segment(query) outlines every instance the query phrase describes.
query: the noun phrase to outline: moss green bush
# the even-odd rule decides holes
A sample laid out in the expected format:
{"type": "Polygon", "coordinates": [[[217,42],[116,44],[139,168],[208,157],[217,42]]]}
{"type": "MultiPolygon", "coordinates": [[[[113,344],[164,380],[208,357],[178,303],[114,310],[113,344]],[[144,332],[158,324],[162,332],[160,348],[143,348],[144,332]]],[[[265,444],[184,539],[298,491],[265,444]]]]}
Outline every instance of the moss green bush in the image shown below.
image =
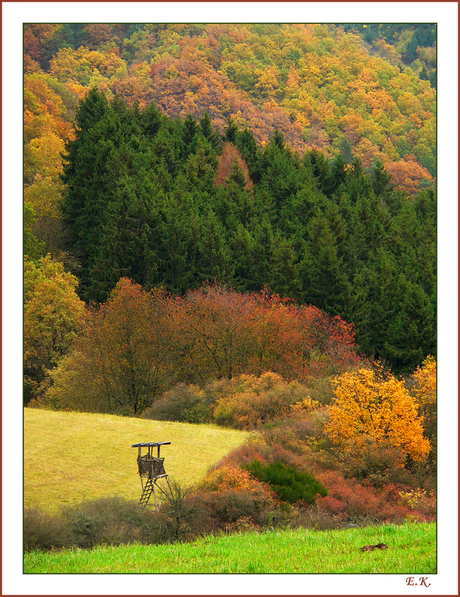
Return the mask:
{"type": "Polygon", "coordinates": [[[305,471],[301,471],[292,466],[284,464],[280,461],[264,464],[256,459],[253,462],[242,467],[259,480],[270,485],[281,500],[294,504],[301,501],[310,504],[314,503],[318,495],[323,496],[327,495],[326,489],[312,475],[305,471]]]}

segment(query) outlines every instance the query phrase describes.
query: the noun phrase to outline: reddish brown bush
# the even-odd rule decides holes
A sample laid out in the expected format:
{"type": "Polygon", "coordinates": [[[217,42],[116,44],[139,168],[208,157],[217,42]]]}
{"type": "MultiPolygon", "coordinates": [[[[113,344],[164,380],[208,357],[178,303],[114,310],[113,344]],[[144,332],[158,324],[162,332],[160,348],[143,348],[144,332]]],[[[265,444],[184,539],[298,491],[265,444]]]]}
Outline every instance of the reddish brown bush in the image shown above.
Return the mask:
{"type": "Polygon", "coordinates": [[[262,526],[266,526],[279,509],[277,503],[273,498],[271,493],[257,494],[250,491],[239,491],[230,489],[225,491],[203,492],[196,493],[193,499],[199,501],[208,511],[211,517],[218,522],[220,528],[225,528],[227,525],[235,523],[242,518],[250,518],[255,525],[262,526]]]}
{"type": "Polygon", "coordinates": [[[398,486],[394,484],[388,484],[379,489],[359,483],[356,479],[345,479],[339,471],[324,471],[317,474],[318,478],[327,489],[329,493],[326,497],[318,499],[318,506],[333,514],[341,514],[353,519],[365,517],[374,521],[389,522],[401,522],[410,517],[423,521],[434,520],[433,500],[423,512],[415,507],[412,510],[399,493],[404,492],[403,486],[398,486]]]}

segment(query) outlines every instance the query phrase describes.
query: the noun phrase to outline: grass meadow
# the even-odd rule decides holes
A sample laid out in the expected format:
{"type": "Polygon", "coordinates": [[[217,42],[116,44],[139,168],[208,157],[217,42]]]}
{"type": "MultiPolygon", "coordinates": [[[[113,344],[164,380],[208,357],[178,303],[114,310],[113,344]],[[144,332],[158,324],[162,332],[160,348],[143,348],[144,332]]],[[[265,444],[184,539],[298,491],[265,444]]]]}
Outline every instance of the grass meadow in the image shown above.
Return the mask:
{"type": "Polygon", "coordinates": [[[134,544],[116,547],[106,546],[88,550],[74,549],[48,553],[36,552],[25,554],[24,573],[37,573],[60,574],[83,573],[165,574],[176,573],[239,574],[298,573],[331,574],[361,573],[372,574],[436,574],[436,524],[422,524],[388,525],[329,531],[317,531],[304,529],[228,535],[208,536],[190,543],[167,545],[147,545],[134,544]],[[360,546],[384,542],[388,547],[386,551],[360,552],[360,546]]]}
{"type": "Polygon", "coordinates": [[[137,448],[130,448],[133,443],[153,441],[170,441],[171,445],[162,447],[161,456],[165,456],[165,468],[169,475],[185,486],[196,483],[204,476],[208,468],[233,449],[245,442],[250,433],[215,426],[155,421],[101,414],[51,411],[35,409],[24,409],[24,504],[25,508],[36,507],[53,512],[64,506],[95,498],[113,496],[136,500],[140,498],[141,486],[137,472],[137,448]]]}
{"type": "MultiPolygon", "coordinates": [[[[238,532],[233,534],[219,531],[187,543],[140,544],[134,542],[122,545],[103,544],[91,549],[54,549],[50,551],[31,551],[24,554],[24,574],[116,573],[129,574],[178,574],[193,573],[216,574],[351,573],[432,574],[436,572],[436,523],[409,523],[401,525],[390,524],[333,530],[292,529],[238,532]],[[389,546],[386,551],[361,552],[360,547],[382,542],[389,546]]],[[[131,444],[143,441],[171,441],[162,450],[167,472],[184,486],[192,485],[201,479],[210,467],[226,454],[246,441],[250,433],[213,426],[154,421],[109,415],[24,409],[24,500],[26,508],[36,507],[44,511],[57,512],[64,506],[104,497],[116,497],[138,501],[141,489],[137,469],[137,449],[131,448],[131,444]]]]}

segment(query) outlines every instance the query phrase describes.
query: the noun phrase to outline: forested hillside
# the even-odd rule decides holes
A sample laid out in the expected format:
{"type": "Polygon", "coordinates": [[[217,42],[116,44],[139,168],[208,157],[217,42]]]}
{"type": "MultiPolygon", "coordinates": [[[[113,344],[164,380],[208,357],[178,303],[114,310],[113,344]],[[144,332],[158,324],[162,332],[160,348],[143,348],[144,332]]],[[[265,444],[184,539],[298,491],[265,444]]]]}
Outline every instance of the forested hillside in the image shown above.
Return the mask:
{"type": "MultiPolygon", "coordinates": [[[[90,465],[79,494],[85,502],[70,506],[68,492],[55,493],[54,505],[67,505],[55,515],[31,507],[24,512],[25,550],[71,548],[86,549],[126,543],[182,543],[206,535],[272,531],[276,529],[340,529],[346,542],[361,526],[390,524],[436,520],[437,423],[437,370],[436,25],[424,24],[348,24],[341,25],[103,24],[31,24],[24,27],[24,389],[25,419],[37,423],[23,431],[29,444],[40,432],[46,458],[46,445],[56,448],[56,426],[65,419],[73,423],[60,433],[63,444],[87,443],[65,476],[76,486],[90,465]],[[144,474],[140,504],[109,496],[89,482],[98,471],[88,454],[101,446],[100,425],[112,436],[116,426],[128,437],[135,430],[150,429],[172,444],[174,466],[160,511],[146,509],[150,484],[144,474]],[[183,449],[186,425],[197,440],[192,445],[204,467],[209,447],[208,472],[189,486],[190,455],[183,449]],[[220,426],[250,433],[245,442],[215,461],[220,426]]],[[[35,464],[24,480],[29,489],[53,485],[56,467],[42,467],[38,483],[35,464]]],[[[104,451],[104,466],[129,474],[117,454],[104,451]]],[[[360,550],[383,546],[395,552],[394,537],[360,550]]],[[[150,451],[137,457],[138,464],[151,462],[150,451]]]]}
{"type": "Polygon", "coordinates": [[[169,116],[185,118],[189,114],[199,119],[208,111],[214,127],[222,133],[228,117],[232,116],[240,128],[250,128],[259,144],[267,142],[274,128],[280,129],[294,150],[319,149],[329,157],[340,154],[348,161],[358,156],[367,168],[377,156],[397,179],[397,184],[413,190],[423,180],[427,185],[436,174],[436,122],[435,118],[436,32],[434,25],[363,26],[305,25],[144,25],[75,24],[71,25],[28,25],[25,29],[25,83],[32,103],[26,105],[26,111],[50,110],[32,101],[39,81],[44,93],[58,95],[48,99],[60,105],[53,113],[73,122],[75,97],[82,98],[89,87],[96,86],[110,97],[116,95],[131,105],[137,101],[142,108],[152,102],[169,116]]]}
{"type": "MultiPolygon", "coordinates": [[[[308,304],[355,330],[356,351],[369,357],[382,359],[397,372],[413,371],[428,354],[436,355],[436,90],[435,30],[430,26],[409,25],[390,28],[356,25],[38,25],[24,26],[24,162],[26,378],[33,392],[62,360],[76,339],[89,330],[87,305],[112,304],[118,295],[110,294],[123,277],[148,290],[155,288],[179,298],[212,282],[229,289],[233,312],[244,293],[279,301],[294,310],[308,304]]],[[[318,340],[299,350],[309,364],[320,354],[329,364],[328,348],[318,340]]],[[[263,349],[255,373],[267,371],[263,349]]],[[[187,346],[176,360],[186,369],[187,346]]],[[[273,334],[269,350],[276,351],[280,335],[273,334]]],[[[282,364],[287,352],[280,351],[273,363],[282,364]]],[[[325,330],[317,321],[312,329],[325,330]]]]}

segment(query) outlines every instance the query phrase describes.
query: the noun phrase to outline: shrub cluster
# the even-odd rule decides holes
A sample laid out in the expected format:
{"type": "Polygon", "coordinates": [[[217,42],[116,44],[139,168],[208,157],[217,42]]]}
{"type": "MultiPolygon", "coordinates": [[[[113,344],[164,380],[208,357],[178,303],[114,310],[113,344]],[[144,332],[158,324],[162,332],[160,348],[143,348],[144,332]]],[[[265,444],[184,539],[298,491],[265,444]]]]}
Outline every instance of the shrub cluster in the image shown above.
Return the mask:
{"type": "Polygon", "coordinates": [[[208,384],[204,390],[194,384],[188,385],[180,383],[164,393],[162,397],[143,413],[143,418],[162,421],[167,420],[172,421],[194,423],[206,423],[212,421],[212,411],[211,406],[213,402],[213,396],[208,384]]]}
{"type": "Polygon", "coordinates": [[[294,404],[307,398],[309,390],[306,385],[296,382],[285,382],[281,376],[268,371],[259,377],[242,375],[222,388],[222,395],[216,402],[213,414],[214,422],[220,425],[233,427],[239,429],[255,429],[267,422],[286,416],[294,404]]]}
{"type": "Polygon", "coordinates": [[[23,544],[25,552],[39,550],[46,551],[58,548],[68,548],[75,544],[76,538],[72,531],[65,523],[62,517],[52,515],[37,508],[30,508],[24,510],[23,529],[23,544]]]}
{"type": "Polygon", "coordinates": [[[59,549],[75,547],[88,549],[101,545],[117,545],[133,543],[152,544],[172,543],[176,541],[193,539],[203,534],[216,530],[214,522],[202,505],[195,500],[187,500],[183,491],[173,485],[170,498],[159,513],[149,508],[143,508],[135,502],[117,498],[106,498],[86,501],[71,507],[67,507],[55,514],[45,513],[37,509],[26,509],[24,517],[24,551],[59,549]]]}
{"type": "Polygon", "coordinates": [[[25,510],[24,519],[24,551],[66,549],[74,547],[88,549],[101,545],[117,545],[133,543],[159,544],[193,540],[200,536],[221,532],[229,533],[249,528],[260,529],[279,525],[285,518],[273,493],[262,484],[250,479],[252,486],[212,490],[203,489],[187,492],[173,482],[168,500],[164,503],[160,512],[139,506],[136,502],[115,498],[106,498],[88,501],[66,508],[55,514],[46,513],[34,508],[25,510]]]}
{"type": "Polygon", "coordinates": [[[392,467],[393,455],[391,449],[380,451],[372,446],[360,459],[356,456],[353,460],[345,461],[338,457],[332,445],[328,444],[322,430],[327,421],[327,408],[304,413],[301,418],[298,413],[265,426],[258,438],[252,439],[229,454],[217,465],[224,467],[239,466],[264,482],[268,482],[280,499],[298,503],[290,511],[290,524],[312,525],[316,528],[331,528],[351,522],[355,524],[374,524],[384,522],[400,523],[407,519],[433,521],[436,517],[436,497],[428,479],[421,478],[416,471],[392,467]],[[296,491],[299,486],[295,483],[303,475],[312,476],[328,494],[314,495],[316,501],[309,496],[308,492],[296,491]]]}
{"type": "Polygon", "coordinates": [[[313,403],[310,397],[310,390],[306,385],[297,381],[286,381],[278,373],[266,372],[259,376],[246,374],[230,379],[209,382],[202,388],[196,385],[180,383],[166,393],[142,414],[143,418],[158,420],[168,420],[195,423],[214,423],[224,426],[247,430],[259,428],[266,423],[289,415],[294,405],[299,404],[299,408],[308,403],[313,403]]]}
{"type": "Polygon", "coordinates": [[[154,539],[159,542],[161,531],[161,525],[157,516],[150,511],[144,510],[134,502],[118,498],[104,498],[85,501],[77,505],[65,507],[55,514],[45,513],[35,508],[25,510],[24,519],[24,551],[30,551],[38,549],[47,550],[72,547],[89,548],[99,545],[106,544],[116,545],[134,542],[148,543],[154,539]]]}

